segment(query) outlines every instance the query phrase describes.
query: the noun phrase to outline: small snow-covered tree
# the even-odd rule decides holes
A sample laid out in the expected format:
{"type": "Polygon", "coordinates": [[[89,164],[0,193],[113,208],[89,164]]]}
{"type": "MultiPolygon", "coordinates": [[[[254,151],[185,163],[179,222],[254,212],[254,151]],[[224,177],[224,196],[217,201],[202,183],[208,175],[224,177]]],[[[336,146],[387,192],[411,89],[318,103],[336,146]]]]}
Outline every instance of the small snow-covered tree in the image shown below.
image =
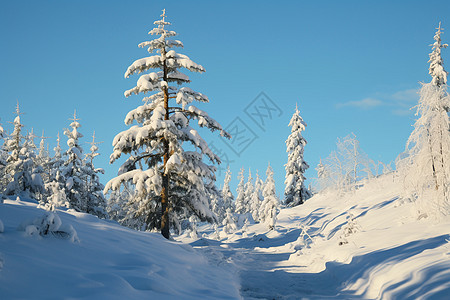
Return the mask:
{"type": "Polygon", "coordinates": [[[0,123],[0,144],[1,142],[0,151],[0,191],[2,191],[4,182],[3,183],[3,178],[5,178],[4,169],[6,165],[7,155],[6,151],[4,149],[4,139],[6,136],[4,129],[0,123]]]}
{"type": "Polygon", "coordinates": [[[85,189],[83,194],[87,201],[86,206],[86,212],[91,214],[96,215],[101,218],[106,218],[107,214],[106,209],[106,200],[103,194],[104,185],[100,183],[99,174],[104,174],[104,169],[100,168],[95,168],[93,161],[93,159],[99,155],[97,145],[102,142],[96,142],[95,137],[95,130],[93,133],[92,140],[89,144],[91,145],[90,150],[91,152],[86,154],[83,171],[86,177],[86,184],[85,189]]]}
{"type": "Polygon", "coordinates": [[[48,196],[40,201],[39,202],[39,207],[46,209],[46,210],[53,211],[57,208],[61,207],[65,207],[69,208],[70,206],[69,202],[67,201],[66,196],[65,190],[61,184],[59,182],[55,181],[51,181],[45,185],[47,192],[48,196]]]}
{"type": "Polygon", "coordinates": [[[262,196],[263,183],[259,176],[258,172],[257,170],[256,175],[254,188],[250,201],[250,208],[254,221],[257,222],[259,221],[259,212],[263,197],[262,196]]]}
{"type": "Polygon", "coordinates": [[[249,170],[248,177],[246,182],[244,186],[244,192],[245,206],[244,213],[248,213],[251,212],[251,200],[254,190],[253,179],[250,168],[249,170]]]}
{"type": "Polygon", "coordinates": [[[231,191],[230,187],[231,175],[231,171],[229,167],[229,165],[227,171],[228,172],[226,172],[222,189],[221,194],[223,200],[223,204],[225,209],[225,211],[229,208],[233,211],[234,211],[234,207],[233,203],[234,201],[234,197],[231,191]]]}
{"type": "Polygon", "coordinates": [[[49,210],[53,210],[59,207],[65,207],[69,208],[70,206],[66,196],[67,194],[65,186],[66,181],[64,177],[61,173],[61,168],[64,164],[62,157],[62,150],[60,146],[60,136],[58,132],[57,137],[57,144],[54,148],[54,156],[49,160],[48,165],[48,180],[45,184],[45,186],[47,197],[40,201],[39,205],[45,209],[49,210]]]}
{"type": "Polygon", "coordinates": [[[213,183],[206,188],[208,196],[209,196],[211,205],[211,208],[216,217],[218,222],[221,223],[225,217],[226,212],[226,208],[224,205],[223,199],[222,198],[221,193],[213,183]]]}
{"type": "Polygon", "coordinates": [[[237,229],[236,221],[231,211],[231,209],[227,209],[226,214],[226,216],[222,223],[224,232],[227,234],[230,234],[236,231],[237,229]]]}
{"type": "Polygon", "coordinates": [[[45,146],[45,139],[47,139],[48,138],[44,136],[44,132],[42,132],[42,136],[38,138],[40,138],[39,148],[34,160],[37,170],[40,174],[41,177],[44,185],[50,182],[50,175],[51,169],[50,171],[51,165],[51,159],[47,150],[45,146]]]}
{"type": "Polygon", "coordinates": [[[198,239],[198,233],[197,222],[198,220],[196,216],[195,215],[191,215],[189,218],[189,220],[191,228],[189,234],[189,236],[193,239],[198,239]]]}
{"type": "Polygon", "coordinates": [[[276,196],[275,183],[273,177],[273,171],[269,163],[266,173],[266,180],[264,184],[263,195],[264,199],[262,203],[260,208],[259,215],[260,222],[267,224],[270,230],[274,229],[276,224],[278,211],[279,207],[279,201],[277,195],[276,196]]]}
{"type": "Polygon", "coordinates": [[[84,192],[86,185],[83,169],[84,165],[82,156],[83,150],[78,140],[84,136],[78,130],[81,126],[75,112],[72,119],[68,119],[72,121],[70,125],[71,129],[65,129],[64,134],[68,138],[67,142],[68,150],[64,153],[65,159],[61,174],[65,179],[65,183],[66,197],[69,202],[71,207],[80,212],[87,212],[87,200],[84,196],[84,192]]]}
{"type": "Polygon", "coordinates": [[[241,214],[246,212],[246,208],[245,189],[245,184],[244,179],[245,181],[244,172],[244,168],[241,168],[241,169],[238,176],[239,181],[237,189],[237,195],[235,203],[235,212],[241,214]]]}
{"type": "Polygon", "coordinates": [[[159,227],[163,236],[169,238],[170,234],[169,229],[171,223],[177,222],[177,216],[196,215],[203,221],[214,221],[214,215],[210,209],[204,185],[215,180],[215,167],[207,164],[202,160],[206,157],[213,163],[220,163],[219,157],[212,152],[208,145],[191,125],[191,121],[196,121],[200,127],[206,127],[213,131],[219,131],[223,137],[230,137],[216,121],[205,112],[192,105],[193,101],[210,102],[206,96],[187,87],[178,86],[190,82],[189,77],[178,70],[183,68],[193,72],[204,73],[205,69],[191,60],[185,55],[177,53],[173,48],[183,46],[182,41],[171,39],[176,33],[166,28],[170,23],[166,21],[165,9],[160,20],[153,22],[156,26],[148,34],[160,36],[155,39],[141,43],[138,47],[147,47],[149,54],[157,50],[157,55],[136,60],[125,72],[125,78],[152,69],[157,71],[141,75],[135,87],[125,92],[126,97],[136,94],[154,92],[154,94],[143,98],[144,104],[129,112],[125,119],[126,125],[137,124],[117,135],[113,140],[114,151],[110,158],[111,164],[123,154],[131,155],[120,169],[118,176],[106,184],[105,191],[119,189],[126,181],[135,184],[141,206],[140,211],[147,214],[147,224],[159,227]],[[184,151],[184,144],[190,144],[196,151],[184,151]],[[176,104],[170,103],[169,99],[176,99],[176,104]],[[152,221],[159,218],[158,224],[152,221]]]}
{"type": "Polygon", "coordinates": [[[408,140],[406,148],[407,157],[399,161],[397,167],[403,176],[404,186],[406,197],[417,200],[419,212],[421,214],[433,215],[438,218],[450,214],[450,136],[449,129],[450,125],[448,113],[450,106],[450,97],[447,90],[447,73],[443,66],[441,51],[448,44],[442,44],[441,37],[441,29],[440,24],[434,38],[435,42],[432,46],[432,52],[429,56],[429,73],[432,78],[430,83],[422,84],[419,101],[416,113],[417,119],[414,125],[414,129],[408,140]]]}
{"type": "Polygon", "coordinates": [[[65,183],[65,180],[61,178],[61,168],[63,167],[64,163],[62,156],[62,149],[60,145],[60,135],[58,131],[57,138],[57,145],[52,149],[54,150],[54,154],[49,163],[49,180],[50,182],[55,180],[55,178],[58,178],[58,182],[65,183]]]}
{"type": "Polygon", "coordinates": [[[317,186],[318,190],[322,190],[329,186],[331,185],[328,182],[330,178],[329,173],[328,169],[327,171],[327,167],[322,161],[322,159],[320,159],[319,163],[316,168],[315,170],[317,171],[317,186]]]}
{"type": "Polygon", "coordinates": [[[305,139],[302,135],[302,131],[304,131],[307,126],[300,115],[297,105],[296,104],[296,109],[290,121],[289,125],[291,128],[291,133],[286,141],[286,151],[288,154],[288,161],[285,165],[286,174],[285,185],[285,204],[290,207],[296,206],[302,203],[311,196],[309,190],[305,187],[304,182],[306,179],[304,175],[305,171],[310,167],[304,160],[304,148],[307,143],[305,139]]]}

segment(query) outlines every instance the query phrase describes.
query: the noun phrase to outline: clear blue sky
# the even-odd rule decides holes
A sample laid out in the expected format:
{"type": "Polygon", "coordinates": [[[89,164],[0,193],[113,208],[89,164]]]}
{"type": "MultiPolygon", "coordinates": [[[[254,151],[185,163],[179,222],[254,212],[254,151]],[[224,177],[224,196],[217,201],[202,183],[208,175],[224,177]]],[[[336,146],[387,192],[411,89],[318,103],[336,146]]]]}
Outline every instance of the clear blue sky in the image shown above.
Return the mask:
{"type": "MultiPolygon", "coordinates": [[[[414,90],[420,87],[419,82],[429,81],[427,60],[436,26],[442,20],[444,42],[450,42],[450,1],[173,1],[0,1],[0,34],[1,38],[0,75],[1,123],[9,131],[17,98],[24,113],[22,123],[39,134],[44,130],[53,148],[56,135],[69,125],[69,119],[76,108],[82,124],[83,141],[88,143],[93,130],[103,143],[99,146],[101,154],[95,165],[105,168],[104,183],[115,175],[120,163],[108,164],[114,136],[127,127],[122,123],[127,112],[142,103],[140,95],[124,99],[123,92],[135,85],[137,75],[125,80],[122,74],[134,60],[148,55],[146,51],[137,47],[138,43],[149,39],[148,33],[164,7],[185,48],[179,51],[206,67],[207,73],[192,76],[190,87],[209,96],[211,103],[200,106],[225,126],[246,124],[251,143],[244,149],[232,145],[238,154],[205,130],[200,130],[206,139],[227,155],[233,174],[234,188],[238,170],[243,167],[264,173],[269,160],[274,169],[278,192],[283,193],[284,165],[287,159],[284,143],[291,130],[287,125],[297,102],[303,118],[308,125],[304,135],[308,142],[304,157],[311,167],[306,175],[309,179],[317,175],[314,169],[320,158],[325,158],[335,147],[336,138],[355,132],[363,150],[373,159],[388,162],[393,161],[402,150],[411,131],[414,115],[409,109],[417,100],[414,90]],[[245,113],[257,102],[252,102],[263,91],[279,109],[271,118],[266,117],[261,127],[245,113]]],[[[445,49],[443,55],[445,65],[450,66],[450,49],[445,49]]],[[[218,174],[218,186],[224,177],[218,174]]]]}

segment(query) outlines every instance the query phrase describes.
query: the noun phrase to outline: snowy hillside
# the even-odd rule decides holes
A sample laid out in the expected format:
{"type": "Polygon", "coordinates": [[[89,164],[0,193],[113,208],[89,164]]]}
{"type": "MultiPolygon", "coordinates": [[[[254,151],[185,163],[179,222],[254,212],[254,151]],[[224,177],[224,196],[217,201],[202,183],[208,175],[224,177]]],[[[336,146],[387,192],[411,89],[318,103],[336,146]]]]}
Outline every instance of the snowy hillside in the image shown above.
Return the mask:
{"type": "Polygon", "coordinates": [[[349,299],[447,299],[450,294],[450,265],[449,220],[438,224],[428,218],[417,219],[414,213],[414,203],[401,203],[398,197],[400,190],[397,180],[391,174],[371,181],[355,192],[339,197],[332,193],[316,195],[304,204],[296,207],[282,210],[279,216],[275,232],[266,230],[267,225],[261,224],[250,225],[244,234],[241,230],[219,241],[213,239],[214,233],[209,232],[206,238],[194,242],[186,235],[181,237],[182,241],[189,242],[218,264],[226,260],[240,269],[241,291],[242,296],[247,299],[321,299],[326,298],[349,299]]]}
{"type": "Polygon", "coordinates": [[[266,224],[250,224],[229,235],[219,226],[220,240],[211,225],[198,226],[200,239],[191,239],[189,232],[175,238],[188,245],[166,240],[158,233],[137,232],[83,213],[58,211],[63,226],[72,225],[77,234],[73,242],[63,237],[30,235],[24,231],[26,221],[41,217],[45,212],[31,202],[7,200],[0,207],[0,218],[4,224],[4,233],[0,234],[1,269],[0,274],[0,299],[30,298],[37,299],[145,299],[293,299],[446,299],[450,293],[450,265],[449,220],[438,223],[429,218],[416,219],[414,203],[402,203],[399,199],[399,183],[391,173],[380,178],[372,180],[356,191],[339,197],[333,192],[316,195],[301,206],[280,210],[275,231],[269,231],[266,224]]]}
{"type": "Polygon", "coordinates": [[[64,237],[51,235],[42,237],[30,230],[24,231],[26,224],[31,224],[34,219],[42,217],[46,212],[36,208],[36,204],[23,201],[5,200],[4,204],[0,204],[0,219],[4,225],[4,232],[0,234],[0,299],[180,299],[199,299],[203,297],[218,299],[238,299],[238,285],[228,272],[218,271],[216,267],[208,265],[207,261],[189,246],[167,240],[158,233],[137,232],[120,226],[115,223],[101,220],[94,216],[83,213],[56,211],[62,222],[61,228],[71,225],[78,236],[72,241],[64,237]]]}

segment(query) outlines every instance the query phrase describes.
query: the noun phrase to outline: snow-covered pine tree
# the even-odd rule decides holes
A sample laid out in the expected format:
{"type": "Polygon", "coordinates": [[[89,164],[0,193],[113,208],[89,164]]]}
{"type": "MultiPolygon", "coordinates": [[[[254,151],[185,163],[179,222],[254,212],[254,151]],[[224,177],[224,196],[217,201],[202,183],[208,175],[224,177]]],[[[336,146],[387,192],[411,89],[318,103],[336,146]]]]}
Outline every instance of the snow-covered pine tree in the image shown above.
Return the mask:
{"type": "MultiPolygon", "coordinates": [[[[18,188],[18,183],[14,184],[13,183],[15,179],[14,176],[16,172],[16,168],[20,168],[19,159],[20,161],[19,154],[21,148],[23,137],[21,132],[24,125],[21,124],[20,117],[21,114],[19,106],[19,102],[17,102],[16,111],[17,115],[12,123],[14,127],[13,132],[9,135],[6,138],[3,145],[3,149],[5,153],[5,166],[2,178],[2,189],[5,193],[9,185],[9,194],[13,189],[13,184],[18,188]]],[[[14,186],[14,191],[16,188],[14,186]]]]}
{"type": "Polygon", "coordinates": [[[321,190],[325,189],[328,185],[329,186],[328,182],[329,178],[328,172],[326,167],[323,163],[321,158],[319,162],[319,163],[315,169],[317,172],[317,181],[318,189],[321,190]]]}
{"type": "Polygon", "coordinates": [[[62,159],[62,150],[60,146],[60,136],[58,132],[57,137],[57,144],[54,148],[54,156],[49,160],[48,165],[48,182],[45,183],[45,186],[47,197],[43,198],[39,203],[39,206],[47,210],[52,211],[59,207],[65,207],[69,209],[70,205],[66,197],[65,178],[61,174],[61,168],[64,163],[62,159]]]}
{"type": "Polygon", "coordinates": [[[217,218],[217,223],[221,223],[225,217],[226,211],[221,194],[221,192],[217,189],[216,185],[212,182],[212,183],[206,186],[206,191],[210,201],[212,213],[213,212],[217,218]]]}
{"type": "Polygon", "coordinates": [[[262,203],[260,208],[259,215],[260,222],[267,224],[270,230],[274,229],[276,224],[277,217],[279,205],[279,201],[277,195],[276,196],[275,183],[273,177],[273,171],[269,163],[266,173],[266,180],[264,184],[263,195],[264,199],[262,203]]]}
{"type": "Polygon", "coordinates": [[[38,199],[42,196],[44,188],[43,185],[42,180],[34,162],[35,155],[33,147],[34,143],[32,139],[34,135],[30,134],[25,137],[21,133],[24,126],[21,124],[19,103],[17,103],[16,110],[16,116],[13,122],[14,130],[5,142],[4,148],[8,154],[7,161],[6,159],[7,164],[5,168],[5,179],[7,183],[5,190],[5,194],[10,195],[23,195],[38,199]]]}
{"type": "Polygon", "coordinates": [[[250,168],[249,167],[249,171],[247,180],[244,186],[244,194],[245,204],[245,208],[244,212],[247,213],[251,213],[251,200],[254,190],[253,179],[250,168]]]}
{"type": "Polygon", "coordinates": [[[244,168],[241,168],[240,173],[239,171],[238,177],[239,181],[237,189],[237,195],[235,203],[235,212],[241,214],[245,213],[246,211],[245,187],[245,184],[244,179],[245,181],[244,172],[244,168]]]}
{"type": "Polygon", "coordinates": [[[81,127],[81,125],[76,115],[76,111],[74,111],[74,115],[72,119],[68,119],[72,121],[70,125],[71,129],[64,129],[64,135],[68,137],[67,144],[69,148],[64,154],[65,159],[61,174],[65,179],[65,183],[66,197],[69,202],[71,207],[80,212],[87,212],[87,200],[84,196],[84,193],[86,185],[86,180],[83,170],[84,166],[82,154],[83,150],[78,140],[84,136],[77,129],[81,127]]]}
{"type": "Polygon", "coordinates": [[[309,191],[304,184],[305,178],[304,173],[310,167],[304,160],[304,148],[307,143],[305,139],[302,135],[302,131],[304,131],[307,125],[303,120],[298,109],[297,104],[295,111],[289,123],[291,129],[291,133],[286,141],[286,151],[288,154],[288,161],[285,165],[286,174],[285,185],[285,204],[290,207],[305,203],[303,202],[311,196],[309,191]]]}
{"type": "Polygon", "coordinates": [[[141,200],[141,211],[147,215],[148,226],[158,226],[163,236],[169,238],[170,221],[175,222],[175,211],[181,211],[183,215],[195,214],[203,221],[214,221],[214,216],[209,207],[208,199],[203,185],[215,180],[215,167],[202,162],[205,156],[213,163],[220,163],[220,159],[211,150],[195,129],[190,126],[190,122],[196,120],[200,127],[206,127],[213,131],[219,131],[222,136],[229,137],[219,124],[205,112],[192,105],[192,101],[209,102],[207,97],[186,87],[179,87],[179,85],[190,82],[189,77],[178,70],[184,68],[190,71],[204,73],[205,69],[191,60],[185,55],[176,52],[171,48],[184,46],[181,41],[169,39],[177,34],[165,28],[171,24],[167,21],[164,9],[161,20],[154,21],[155,27],[148,34],[160,36],[155,39],[141,43],[138,47],[148,47],[149,54],[156,51],[157,55],[136,60],[125,72],[126,77],[152,69],[157,71],[141,75],[135,87],[125,92],[126,97],[135,94],[154,92],[154,94],[143,99],[144,104],[129,112],[124,121],[129,125],[136,121],[136,125],[118,134],[113,141],[114,151],[109,162],[113,162],[123,154],[130,154],[130,156],[120,169],[118,176],[106,184],[105,191],[119,189],[124,182],[133,182],[141,200]],[[192,145],[197,151],[184,151],[183,142],[192,145]],[[159,224],[151,224],[151,219],[160,219],[159,224]],[[176,105],[169,104],[169,99],[176,99],[176,105]]]}
{"type": "Polygon", "coordinates": [[[398,163],[398,168],[404,176],[406,196],[416,200],[418,204],[419,214],[433,215],[438,218],[450,214],[450,140],[448,111],[450,107],[450,99],[447,89],[447,73],[443,66],[441,51],[448,44],[442,44],[441,37],[441,28],[440,23],[435,36],[429,61],[430,65],[429,72],[432,78],[430,83],[422,84],[419,101],[416,114],[418,117],[414,125],[414,129],[409,138],[406,147],[407,157],[398,163]]]}
{"type": "MultiPolygon", "coordinates": [[[[6,176],[5,172],[5,168],[7,164],[6,159],[7,161],[7,154],[5,150],[4,149],[4,143],[5,145],[4,139],[6,136],[4,129],[0,123],[0,142],[2,142],[0,148],[0,192],[2,192],[7,183],[5,181],[6,176]]],[[[2,201],[1,199],[0,202],[2,201]]]]}
{"type": "Polygon", "coordinates": [[[252,216],[255,222],[259,222],[259,212],[263,197],[262,198],[262,193],[263,183],[259,176],[258,172],[257,170],[256,175],[254,188],[250,201],[250,210],[252,214],[252,216]]]}
{"type": "Polygon", "coordinates": [[[50,161],[50,165],[49,172],[50,181],[54,181],[55,179],[59,182],[64,184],[65,186],[65,180],[66,179],[62,178],[61,171],[62,166],[63,168],[64,162],[62,156],[62,149],[60,145],[60,135],[58,131],[57,138],[57,145],[53,148],[54,152],[54,154],[50,161]]]}
{"type": "Polygon", "coordinates": [[[228,165],[227,171],[225,175],[223,186],[221,193],[223,204],[225,211],[229,208],[232,211],[234,211],[234,207],[233,203],[234,201],[234,197],[232,193],[229,185],[231,180],[231,171],[228,165]]]}
{"type": "Polygon", "coordinates": [[[237,229],[236,221],[231,210],[232,209],[227,209],[226,214],[226,216],[222,223],[224,232],[227,234],[230,234],[236,231],[237,229]]]}
{"type": "Polygon", "coordinates": [[[50,177],[51,159],[47,150],[45,146],[45,141],[48,137],[44,137],[44,130],[40,138],[40,142],[39,146],[38,153],[35,158],[35,165],[40,169],[40,173],[44,184],[46,184],[50,182],[50,177]]]}
{"type": "Polygon", "coordinates": [[[100,218],[107,218],[106,205],[106,200],[103,194],[104,185],[100,183],[98,174],[104,174],[104,169],[100,168],[95,168],[93,161],[93,159],[99,155],[97,145],[103,142],[96,142],[95,137],[95,130],[92,136],[92,141],[88,143],[91,145],[90,150],[91,152],[86,154],[85,158],[83,172],[86,177],[86,185],[84,193],[84,196],[87,200],[86,212],[97,216],[100,218]]]}

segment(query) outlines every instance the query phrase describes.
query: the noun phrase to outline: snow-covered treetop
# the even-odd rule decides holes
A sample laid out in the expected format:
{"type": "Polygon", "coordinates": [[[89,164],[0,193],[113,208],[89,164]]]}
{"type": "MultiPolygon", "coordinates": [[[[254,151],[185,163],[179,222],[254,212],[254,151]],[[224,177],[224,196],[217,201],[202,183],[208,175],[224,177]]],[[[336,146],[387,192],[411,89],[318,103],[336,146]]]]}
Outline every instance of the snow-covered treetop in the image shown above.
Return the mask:
{"type": "Polygon", "coordinates": [[[96,142],[95,138],[95,132],[94,130],[92,137],[92,141],[87,143],[91,145],[90,150],[91,152],[87,154],[86,153],[86,157],[90,162],[92,165],[93,160],[96,156],[101,155],[97,152],[98,150],[98,149],[97,145],[103,143],[101,142],[96,142]]]}
{"type": "Polygon", "coordinates": [[[228,165],[227,171],[225,175],[223,188],[222,189],[222,196],[225,197],[233,198],[233,196],[231,192],[229,184],[230,184],[231,178],[231,171],[229,166],[228,165]]]}
{"type": "Polygon", "coordinates": [[[292,117],[288,126],[292,127],[291,130],[291,132],[304,131],[307,125],[305,123],[300,115],[297,104],[296,103],[296,108],[294,113],[292,117]]]}
{"type": "Polygon", "coordinates": [[[25,126],[21,124],[20,115],[23,114],[20,110],[19,106],[19,102],[17,100],[16,111],[16,116],[13,122],[14,128],[14,129],[10,136],[12,137],[11,144],[11,150],[14,149],[18,150],[20,147],[20,142],[22,138],[21,133],[22,127],[24,127],[25,126]]]}
{"type": "Polygon", "coordinates": [[[433,50],[429,55],[430,58],[428,62],[430,62],[429,73],[432,77],[432,84],[438,86],[443,85],[447,83],[447,78],[448,72],[444,71],[443,60],[441,54],[441,49],[446,48],[449,44],[442,44],[441,39],[441,24],[440,22],[436,33],[434,37],[435,42],[431,45],[433,50]]]}
{"type": "Polygon", "coordinates": [[[78,121],[81,120],[76,117],[76,111],[75,109],[73,119],[68,119],[72,121],[70,125],[69,125],[72,129],[73,130],[66,129],[65,128],[64,133],[68,138],[67,145],[71,148],[78,148],[82,153],[82,149],[79,145],[78,139],[84,136],[82,134],[78,132],[78,128],[82,127],[78,121]]]}
{"type": "Polygon", "coordinates": [[[264,198],[272,197],[276,197],[275,184],[273,177],[274,172],[269,162],[266,172],[266,180],[264,185],[263,194],[264,198]]]}
{"type": "Polygon", "coordinates": [[[40,143],[39,152],[38,156],[41,158],[44,158],[49,155],[48,154],[45,148],[45,139],[49,138],[44,136],[44,131],[42,131],[42,134],[40,138],[41,139],[40,143]]]}
{"type": "Polygon", "coordinates": [[[60,146],[60,135],[58,131],[57,138],[57,143],[56,147],[53,148],[53,149],[55,153],[54,157],[56,158],[54,159],[61,159],[62,156],[61,153],[62,150],[60,146]]]}
{"type": "Polygon", "coordinates": [[[169,49],[175,47],[183,47],[183,43],[178,40],[172,40],[166,39],[177,35],[177,33],[164,28],[172,24],[166,21],[165,8],[161,16],[163,18],[153,23],[158,26],[154,28],[147,34],[154,35],[161,36],[150,41],[141,42],[138,46],[142,48],[148,47],[147,52],[152,53],[155,51],[161,55],[151,56],[136,60],[127,70],[124,76],[126,78],[135,73],[140,73],[148,70],[152,68],[156,68],[163,69],[165,63],[168,73],[167,78],[163,81],[157,80],[162,78],[162,72],[157,72],[143,75],[139,79],[136,88],[125,92],[126,97],[132,93],[144,92],[159,89],[162,82],[175,82],[179,84],[186,82],[190,82],[189,77],[182,73],[175,71],[179,68],[185,68],[194,72],[205,72],[204,68],[190,60],[186,55],[176,53],[175,51],[169,49]]]}

